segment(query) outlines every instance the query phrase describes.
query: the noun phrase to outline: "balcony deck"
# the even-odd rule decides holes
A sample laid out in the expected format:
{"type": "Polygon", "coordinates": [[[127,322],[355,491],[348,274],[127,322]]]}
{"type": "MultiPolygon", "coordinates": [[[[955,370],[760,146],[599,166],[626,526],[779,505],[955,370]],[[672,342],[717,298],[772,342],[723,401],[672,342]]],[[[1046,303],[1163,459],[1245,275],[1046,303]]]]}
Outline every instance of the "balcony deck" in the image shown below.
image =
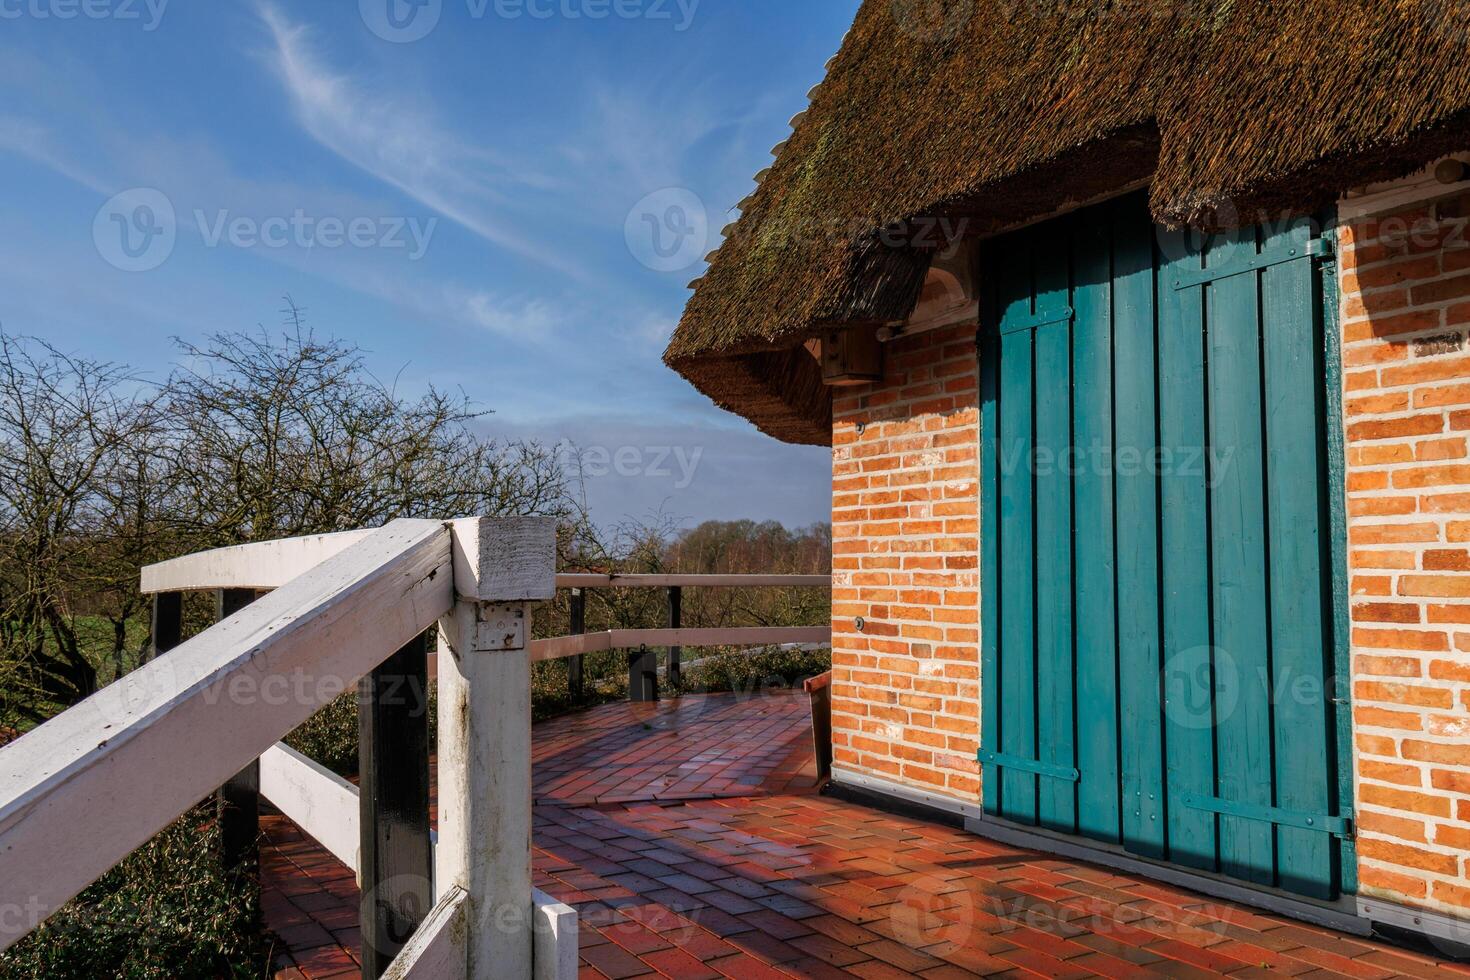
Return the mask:
{"type": "MultiPolygon", "coordinates": [[[[992,843],[961,831],[816,795],[806,698],[787,693],[748,698],[715,694],[652,705],[614,704],[535,726],[535,885],[580,910],[583,979],[669,976],[674,978],[1047,976],[1348,976],[1364,978],[1470,976],[1470,968],[1303,924],[1093,866],[992,843]]],[[[266,818],[262,868],[266,923],[284,942],[276,976],[290,980],[358,976],[358,892],[351,873],[282,817],[266,818]]]]}

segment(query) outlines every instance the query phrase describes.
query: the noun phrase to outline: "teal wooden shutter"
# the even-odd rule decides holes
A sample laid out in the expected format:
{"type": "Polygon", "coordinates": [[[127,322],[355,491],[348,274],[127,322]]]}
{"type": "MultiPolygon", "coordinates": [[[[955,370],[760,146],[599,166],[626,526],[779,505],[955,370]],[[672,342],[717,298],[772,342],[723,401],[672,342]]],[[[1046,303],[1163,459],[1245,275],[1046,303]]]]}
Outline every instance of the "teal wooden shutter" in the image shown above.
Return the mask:
{"type": "Polygon", "coordinates": [[[1338,894],[1352,850],[1339,710],[1330,681],[1343,627],[1334,612],[1334,510],[1324,438],[1329,428],[1319,259],[1327,250],[1306,219],[1199,240],[1153,227],[1140,194],[1036,226],[992,243],[980,272],[988,296],[982,340],[982,751],[986,810],[1004,819],[1122,845],[1134,853],[1324,899],[1338,894]]]}

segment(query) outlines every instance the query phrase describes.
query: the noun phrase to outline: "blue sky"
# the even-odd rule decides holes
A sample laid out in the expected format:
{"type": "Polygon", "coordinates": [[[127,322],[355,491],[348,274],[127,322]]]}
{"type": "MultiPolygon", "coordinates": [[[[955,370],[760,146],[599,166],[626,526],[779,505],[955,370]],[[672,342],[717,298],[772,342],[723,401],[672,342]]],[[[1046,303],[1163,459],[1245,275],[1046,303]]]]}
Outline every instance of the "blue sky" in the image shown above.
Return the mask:
{"type": "Polygon", "coordinates": [[[365,346],[372,370],[405,388],[458,387],[497,414],[486,424],[498,435],[572,441],[589,455],[588,499],[603,524],[661,511],[683,522],[743,516],[804,524],[828,517],[830,466],[827,450],[783,446],[715,408],[658,360],[707,252],[821,75],[856,10],[859,0],[242,0],[0,0],[0,157],[0,223],[0,323],[8,333],[42,336],[63,348],[167,374],[175,338],[279,323],[283,295],[305,308],[315,330],[365,346]]]}

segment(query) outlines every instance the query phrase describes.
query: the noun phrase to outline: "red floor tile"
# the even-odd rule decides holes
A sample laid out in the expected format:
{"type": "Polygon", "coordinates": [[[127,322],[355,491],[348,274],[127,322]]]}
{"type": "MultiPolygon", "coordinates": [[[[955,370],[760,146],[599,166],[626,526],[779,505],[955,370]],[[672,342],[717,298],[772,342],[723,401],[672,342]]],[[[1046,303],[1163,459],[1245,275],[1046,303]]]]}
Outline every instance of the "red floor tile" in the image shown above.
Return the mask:
{"type": "MultiPolygon", "coordinates": [[[[583,980],[834,977],[923,977],[933,980],[975,976],[1062,977],[1352,976],[1444,975],[1447,967],[1425,957],[1103,869],[982,840],[957,830],[896,816],[816,795],[807,703],[800,695],[747,699],[715,694],[647,705],[610,705],[536,726],[534,861],[538,886],[581,912],[583,980]]],[[[357,892],[351,874],[283,818],[266,818],[262,866],[266,923],[287,943],[278,961],[277,980],[309,980],[357,975],[357,892]]]]}

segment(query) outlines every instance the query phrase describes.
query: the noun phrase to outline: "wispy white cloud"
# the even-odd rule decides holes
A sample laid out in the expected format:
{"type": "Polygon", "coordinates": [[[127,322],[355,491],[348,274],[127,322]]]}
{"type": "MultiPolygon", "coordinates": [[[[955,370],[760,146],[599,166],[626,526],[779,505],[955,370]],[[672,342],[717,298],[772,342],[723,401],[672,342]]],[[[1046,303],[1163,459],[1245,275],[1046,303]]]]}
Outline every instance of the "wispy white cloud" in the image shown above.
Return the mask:
{"type": "Polygon", "coordinates": [[[500,298],[484,292],[475,292],[464,299],[463,306],[471,322],[496,334],[513,336],[530,341],[549,338],[561,320],[554,306],[540,299],[522,303],[508,303],[500,298]]]}
{"type": "Polygon", "coordinates": [[[312,138],[345,160],[492,243],[560,271],[578,276],[578,269],[555,249],[528,237],[519,229],[524,223],[507,213],[511,195],[525,189],[546,190],[555,183],[531,169],[520,167],[492,150],[462,140],[449,128],[436,122],[431,108],[398,95],[393,97],[329,66],[314,46],[309,28],[290,19],[271,3],[262,2],[257,9],[273,40],[266,61],[288,95],[297,121],[312,138]]]}
{"type": "Polygon", "coordinates": [[[38,122],[13,116],[0,115],[0,152],[11,152],[27,158],[79,184],[99,193],[110,193],[106,180],[73,160],[58,146],[52,131],[38,122]]]}

